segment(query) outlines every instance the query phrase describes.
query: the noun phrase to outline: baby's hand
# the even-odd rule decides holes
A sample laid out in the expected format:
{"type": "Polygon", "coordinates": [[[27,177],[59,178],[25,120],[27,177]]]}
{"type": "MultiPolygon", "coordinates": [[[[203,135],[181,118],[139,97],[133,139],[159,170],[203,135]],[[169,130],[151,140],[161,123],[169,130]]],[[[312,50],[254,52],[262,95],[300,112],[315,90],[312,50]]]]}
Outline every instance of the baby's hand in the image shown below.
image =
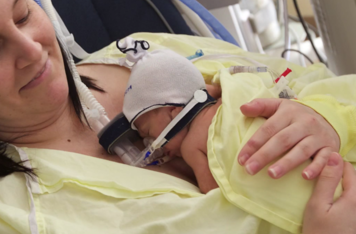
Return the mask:
{"type": "Polygon", "coordinates": [[[207,156],[201,151],[197,149],[193,150],[188,153],[186,152],[182,153],[182,156],[185,161],[193,170],[199,186],[201,192],[205,194],[211,190],[217,188],[218,186],[209,168],[207,156]]]}
{"type": "Polygon", "coordinates": [[[220,86],[218,86],[206,84],[206,88],[210,96],[214,98],[215,99],[219,99],[221,96],[222,91],[220,86]]]}
{"type": "Polygon", "coordinates": [[[205,194],[212,190],[216,188],[218,188],[218,186],[213,176],[212,175],[208,166],[198,165],[200,166],[195,167],[195,170],[193,167],[193,170],[197,179],[198,185],[200,189],[201,192],[205,194]]]}

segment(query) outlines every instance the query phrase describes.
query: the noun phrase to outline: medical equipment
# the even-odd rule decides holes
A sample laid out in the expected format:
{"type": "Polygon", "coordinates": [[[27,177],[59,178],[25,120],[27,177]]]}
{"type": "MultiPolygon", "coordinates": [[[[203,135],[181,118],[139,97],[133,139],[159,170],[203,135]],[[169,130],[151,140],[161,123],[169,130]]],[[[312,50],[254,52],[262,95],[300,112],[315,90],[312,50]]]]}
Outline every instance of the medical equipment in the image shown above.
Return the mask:
{"type": "Polygon", "coordinates": [[[216,100],[209,95],[206,90],[197,90],[194,94],[194,96],[178,115],[173,119],[157,138],[150,144],[146,148],[141,154],[141,158],[146,159],[156,151],[162,147],[166,144],[179,132],[189,123],[190,123],[197,114],[203,109],[207,106],[216,102],[216,100]]]}
{"type": "MultiPolygon", "coordinates": [[[[194,0],[173,0],[173,1],[176,5],[183,13],[189,11],[189,9],[199,16],[203,22],[204,24],[208,26],[208,30],[212,33],[213,37],[220,39],[224,39],[223,40],[239,46],[239,44],[226,28],[208,11],[198,2],[194,0]],[[184,6],[185,4],[186,8],[184,6]]],[[[191,16],[190,18],[194,17],[195,16],[191,16]]],[[[187,14],[188,16],[192,14],[187,14]]]]}
{"type": "Polygon", "coordinates": [[[299,7],[297,1],[298,0],[293,0],[294,6],[300,20],[300,22],[301,22],[305,32],[306,32],[307,37],[310,42],[311,45],[314,51],[320,62],[325,64],[327,67],[327,64],[322,57],[316,48],[312,38],[310,34],[307,26],[300,12],[299,7]]]}
{"type": "Polygon", "coordinates": [[[288,4],[287,0],[283,0],[283,6],[284,24],[284,29],[285,37],[284,35],[285,43],[285,51],[288,51],[285,54],[284,58],[289,61],[290,55],[289,49],[291,48],[291,41],[289,33],[289,26],[288,9],[288,4]]]}
{"type": "Polygon", "coordinates": [[[146,2],[150,5],[160,18],[169,31],[170,33],[175,34],[174,30],[172,29],[170,25],[167,21],[166,19],[160,11],[156,6],[151,0],[146,0],[146,2]]]}
{"type": "Polygon", "coordinates": [[[187,59],[192,60],[200,57],[204,55],[204,54],[202,50],[197,50],[195,54],[191,56],[188,56],[187,59]]]}
{"type": "Polygon", "coordinates": [[[74,41],[74,37],[68,31],[63,22],[60,18],[53,6],[51,0],[38,0],[49,17],[54,27],[56,34],[58,40],[62,47],[66,61],[71,72],[73,76],[76,87],[78,91],[80,100],[82,105],[85,116],[90,126],[97,132],[101,130],[110,121],[102,105],[97,101],[88,88],[81,80],[76,68],[72,55],[72,52],[77,57],[81,59],[89,55],[74,41]]]}
{"type": "Polygon", "coordinates": [[[227,7],[212,9],[210,11],[231,33],[238,42],[241,47],[247,51],[263,53],[263,48],[277,41],[280,37],[281,32],[274,4],[272,0],[242,0],[237,4],[231,5],[227,7]]]}
{"type": "MultiPolygon", "coordinates": [[[[158,150],[153,154],[149,157],[142,157],[142,154],[137,145],[142,139],[140,137],[137,132],[132,130],[129,123],[124,115],[121,113],[118,115],[98,133],[99,143],[111,154],[115,154],[119,156],[125,164],[141,167],[146,166],[153,162],[162,158],[163,154],[163,150],[158,150]]],[[[151,143],[148,139],[144,139],[144,145],[147,146],[151,143]]]]}
{"type": "Polygon", "coordinates": [[[329,68],[337,75],[352,74],[356,74],[356,68],[355,64],[356,58],[356,48],[355,44],[356,38],[356,32],[354,29],[354,24],[356,21],[356,5],[354,0],[345,0],[341,1],[329,0],[311,0],[318,28],[320,32],[323,42],[328,61],[329,68]]]}
{"type": "Polygon", "coordinates": [[[216,100],[209,95],[206,90],[197,90],[194,94],[194,96],[178,115],[176,116],[157,138],[153,140],[145,139],[146,147],[142,152],[136,145],[140,138],[137,132],[131,129],[131,125],[124,115],[120,114],[114,119],[104,128],[98,134],[100,144],[111,154],[115,153],[127,164],[139,167],[144,167],[151,164],[158,164],[161,159],[165,163],[167,158],[163,158],[163,151],[162,147],[187,125],[191,122],[198,113],[207,106],[216,102],[216,100]]]}
{"type": "Polygon", "coordinates": [[[231,66],[229,69],[230,74],[243,73],[243,72],[250,73],[251,73],[268,72],[267,67],[263,67],[247,66],[231,66]]]}

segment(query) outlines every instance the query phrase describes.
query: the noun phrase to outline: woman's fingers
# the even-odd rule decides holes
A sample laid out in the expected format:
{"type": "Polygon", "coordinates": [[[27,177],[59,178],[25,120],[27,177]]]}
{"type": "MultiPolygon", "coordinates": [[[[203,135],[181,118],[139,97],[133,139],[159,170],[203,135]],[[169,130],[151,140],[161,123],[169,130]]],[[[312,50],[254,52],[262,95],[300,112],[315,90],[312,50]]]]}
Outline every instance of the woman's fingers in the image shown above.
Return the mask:
{"type": "Polygon", "coordinates": [[[240,109],[243,114],[248,117],[259,117],[257,116],[269,118],[270,117],[276,113],[279,107],[283,100],[281,99],[274,99],[270,98],[272,99],[256,99],[252,101],[251,102],[241,106],[240,109]]]}
{"type": "Polygon", "coordinates": [[[317,177],[321,172],[325,166],[328,161],[329,157],[333,151],[330,147],[327,147],[323,148],[316,153],[312,162],[312,163],[303,170],[302,175],[304,179],[311,180],[317,177]]]}
{"type": "Polygon", "coordinates": [[[320,208],[326,211],[332,206],[334,199],[334,195],[336,188],[342,177],[343,171],[343,162],[341,156],[337,153],[333,152],[330,156],[326,165],[323,169],[317,181],[315,189],[309,202],[309,206],[312,208],[320,208]]]}
{"type": "Polygon", "coordinates": [[[352,197],[356,205],[356,172],[354,168],[351,163],[345,161],[344,166],[343,183],[344,195],[352,197]]]}
{"type": "Polygon", "coordinates": [[[343,163],[340,155],[332,152],[326,165],[323,169],[316,184],[315,190],[306,206],[303,223],[303,234],[314,234],[318,233],[327,234],[333,234],[338,233],[347,234],[356,233],[356,218],[355,214],[356,206],[356,174],[353,166],[349,163],[343,163]],[[342,176],[343,173],[343,183],[344,190],[339,198],[334,202],[334,194],[342,176]],[[342,171],[344,166],[344,172],[342,171]]]}

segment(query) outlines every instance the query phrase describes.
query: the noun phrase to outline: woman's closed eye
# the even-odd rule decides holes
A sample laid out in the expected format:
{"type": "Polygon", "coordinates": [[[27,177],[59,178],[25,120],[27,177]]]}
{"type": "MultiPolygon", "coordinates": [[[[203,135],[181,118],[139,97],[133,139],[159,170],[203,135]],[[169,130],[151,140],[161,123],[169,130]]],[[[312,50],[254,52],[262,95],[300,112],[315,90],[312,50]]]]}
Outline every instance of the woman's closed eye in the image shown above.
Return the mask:
{"type": "Polygon", "coordinates": [[[16,25],[21,25],[27,22],[30,17],[31,13],[31,9],[30,11],[29,9],[27,15],[18,21],[17,20],[16,25]]]}

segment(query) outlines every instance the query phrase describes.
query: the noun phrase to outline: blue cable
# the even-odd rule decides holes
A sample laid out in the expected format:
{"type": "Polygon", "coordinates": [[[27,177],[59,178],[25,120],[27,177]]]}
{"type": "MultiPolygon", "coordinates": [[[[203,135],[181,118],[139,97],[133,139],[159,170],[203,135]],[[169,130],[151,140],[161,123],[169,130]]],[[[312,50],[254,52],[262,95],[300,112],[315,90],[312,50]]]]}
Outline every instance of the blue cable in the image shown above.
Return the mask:
{"type": "Polygon", "coordinates": [[[41,1],[39,0],[34,0],[38,5],[42,7],[41,1]]]}
{"type": "Polygon", "coordinates": [[[228,32],[226,28],[212,15],[208,10],[195,0],[179,0],[192,10],[207,24],[213,29],[213,32],[218,34],[223,40],[239,46],[239,45],[232,35],[228,32]]]}

